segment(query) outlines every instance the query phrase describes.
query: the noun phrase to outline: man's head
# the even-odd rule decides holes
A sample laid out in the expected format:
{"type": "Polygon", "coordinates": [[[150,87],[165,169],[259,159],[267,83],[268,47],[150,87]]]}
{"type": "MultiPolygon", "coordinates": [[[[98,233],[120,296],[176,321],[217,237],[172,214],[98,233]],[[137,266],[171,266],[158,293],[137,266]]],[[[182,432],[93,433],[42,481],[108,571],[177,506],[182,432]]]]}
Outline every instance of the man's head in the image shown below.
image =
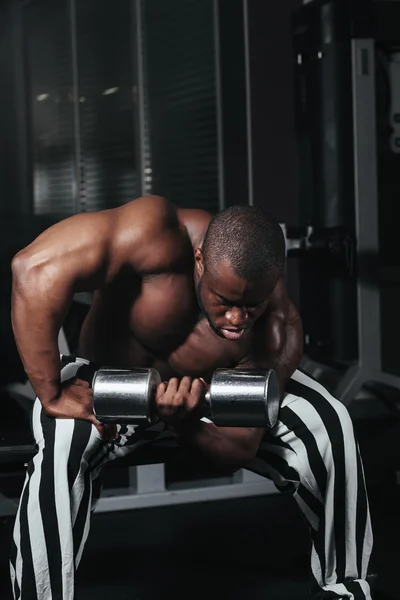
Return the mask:
{"type": "Polygon", "coordinates": [[[239,339],[245,329],[250,329],[254,322],[265,312],[269,299],[282,272],[285,260],[285,245],[284,238],[280,225],[271,216],[257,208],[246,206],[233,206],[217,214],[210,223],[201,249],[196,249],[197,293],[199,302],[212,328],[219,336],[231,339],[239,339]]]}

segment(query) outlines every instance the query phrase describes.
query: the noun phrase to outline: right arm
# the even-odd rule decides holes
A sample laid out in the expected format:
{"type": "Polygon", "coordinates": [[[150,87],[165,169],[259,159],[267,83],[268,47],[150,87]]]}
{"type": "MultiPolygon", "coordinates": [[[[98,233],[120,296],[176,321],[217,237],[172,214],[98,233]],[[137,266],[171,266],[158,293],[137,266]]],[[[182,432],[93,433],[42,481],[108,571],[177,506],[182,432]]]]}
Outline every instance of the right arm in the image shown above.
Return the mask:
{"type": "Polygon", "coordinates": [[[111,274],[109,257],[110,243],[113,226],[112,218],[107,212],[74,216],[59,223],[45,231],[31,244],[16,255],[12,262],[13,285],[12,290],[12,324],[16,342],[24,368],[37,395],[41,400],[44,407],[59,397],[61,391],[60,376],[60,362],[58,346],[58,335],[72,300],[74,293],[81,290],[90,291],[102,286],[111,274]]]}
{"type": "MultiPolygon", "coordinates": [[[[13,283],[12,296],[12,322],[15,339],[25,371],[45,410],[54,416],[94,419],[89,398],[85,409],[78,400],[68,409],[68,403],[63,403],[63,414],[57,414],[57,401],[62,393],[60,378],[60,362],[58,344],[58,335],[72,300],[74,293],[81,291],[92,291],[105,285],[117,275],[122,267],[128,263],[134,269],[148,268],[148,245],[152,240],[152,233],[160,239],[157,216],[167,209],[166,202],[161,198],[149,197],[136,200],[117,209],[77,215],[64,220],[45,231],[31,244],[16,255],[12,262],[13,283]]],[[[74,390],[78,394],[84,390],[74,390]]]]}

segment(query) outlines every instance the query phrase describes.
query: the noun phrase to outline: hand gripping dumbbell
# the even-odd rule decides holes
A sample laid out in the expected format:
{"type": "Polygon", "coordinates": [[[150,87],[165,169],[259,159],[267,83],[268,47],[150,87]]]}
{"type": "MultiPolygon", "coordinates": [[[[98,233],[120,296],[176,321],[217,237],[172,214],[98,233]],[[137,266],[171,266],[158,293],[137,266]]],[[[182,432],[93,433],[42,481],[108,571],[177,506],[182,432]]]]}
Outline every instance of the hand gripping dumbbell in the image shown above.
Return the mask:
{"type": "MultiPolygon", "coordinates": [[[[213,421],[215,425],[225,427],[273,427],[277,421],[280,400],[279,389],[276,373],[272,370],[259,370],[217,369],[213,375],[209,391],[206,395],[204,416],[213,421]]],[[[161,383],[161,377],[157,370],[140,368],[131,370],[103,367],[96,372],[93,382],[93,402],[95,415],[100,422],[126,424],[154,423],[158,420],[155,399],[157,386],[161,383]]]]}

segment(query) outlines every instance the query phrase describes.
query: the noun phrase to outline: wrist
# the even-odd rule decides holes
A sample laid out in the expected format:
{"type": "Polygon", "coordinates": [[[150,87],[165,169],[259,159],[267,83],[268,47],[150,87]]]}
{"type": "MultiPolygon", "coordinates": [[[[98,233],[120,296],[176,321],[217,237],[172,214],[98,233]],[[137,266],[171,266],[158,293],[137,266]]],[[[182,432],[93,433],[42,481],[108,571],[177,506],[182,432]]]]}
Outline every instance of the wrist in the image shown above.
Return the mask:
{"type": "Polygon", "coordinates": [[[30,376],[28,372],[27,374],[30,382],[37,396],[40,400],[42,404],[50,404],[60,399],[62,388],[61,384],[59,380],[45,380],[30,376]]]}

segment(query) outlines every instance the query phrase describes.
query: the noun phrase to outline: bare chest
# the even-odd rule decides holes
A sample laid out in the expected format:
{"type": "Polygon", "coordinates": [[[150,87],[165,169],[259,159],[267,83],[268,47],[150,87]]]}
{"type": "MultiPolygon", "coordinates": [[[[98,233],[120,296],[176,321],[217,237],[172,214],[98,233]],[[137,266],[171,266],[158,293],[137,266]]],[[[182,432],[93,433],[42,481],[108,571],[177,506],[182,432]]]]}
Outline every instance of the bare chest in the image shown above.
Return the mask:
{"type": "Polygon", "coordinates": [[[184,274],[178,275],[174,274],[155,278],[142,282],[138,289],[117,297],[100,297],[96,299],[84,328],[83,343],[84,353],[90,358],[98,363],[131,368],[144,366],[157,368],[163,378],[187,375],[209,379],[216,368],[235,366],[248,351],[250,340],[246,339],[235,342],[223,339],[213,332],[205,317],[201,317],[192,278],[184,274]]]}
{"type": "Polygon", "coordinates": [[[138,360],[142,351],[146,352],[146,361],[156,368],[167,378],[175,375],[210,378],[216,368],[235,366],[245,353],[248,343],[237,343],[220,338],[211,328],[206,318],[199,314],[199,308],[192,282],[188,287],[185,281],[175,280],[173,287],[169,287],[170,282],[162,282],[159,289],[154,285],[144,290],[131,309],[130,329],[138,360]]]}

